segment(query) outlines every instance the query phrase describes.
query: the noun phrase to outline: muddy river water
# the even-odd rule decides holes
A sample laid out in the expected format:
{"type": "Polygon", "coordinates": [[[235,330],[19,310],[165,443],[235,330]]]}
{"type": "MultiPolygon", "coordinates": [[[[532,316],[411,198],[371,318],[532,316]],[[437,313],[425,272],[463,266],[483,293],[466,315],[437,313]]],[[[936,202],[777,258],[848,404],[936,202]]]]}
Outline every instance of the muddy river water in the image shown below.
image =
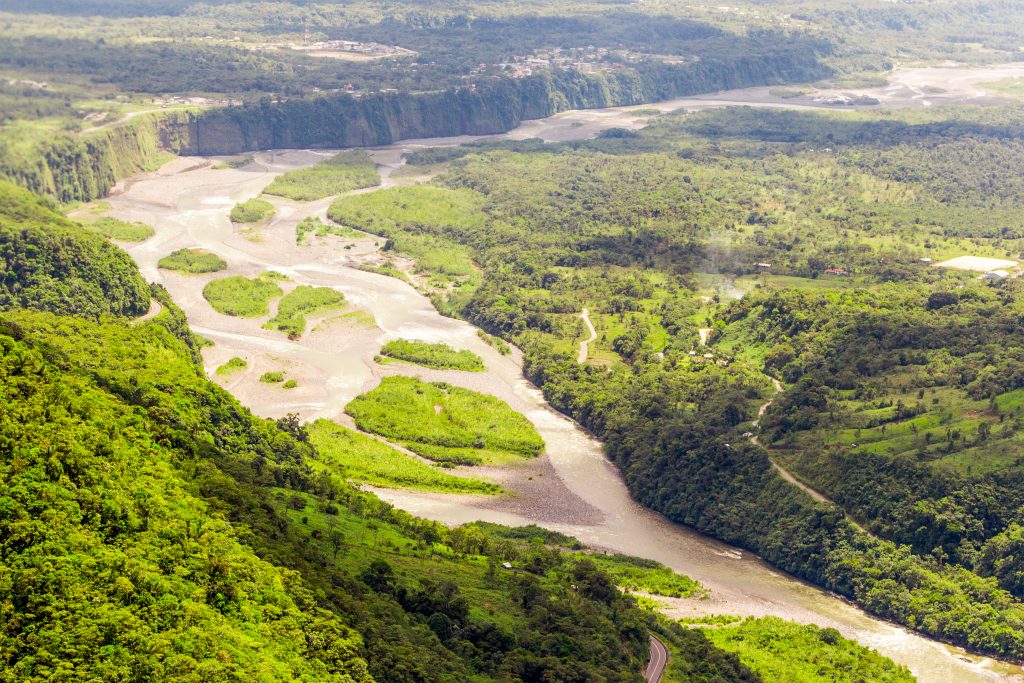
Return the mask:
{"type": "MultiPolygon", "coordinates": [[[[242,168],[214,169],[210,159],[178,158],[153,173],[130,179],[109,200],[114,216],[154,224],[157,235],[139,245],[125,245],[148,279],[166,286],[198,332],[216,343],[203,352],[208,373],[260,416],[277,417],[293,411],[305,419],[332,418],[348,424],[342,410],[350,399],[376,385],[385,374],[402,373],[440,380],[497,395],[535,423],[548,446],[545,456],[520,466],[483,470],[513,493],[499,497],[438,495],[379,490],[377,494],[412,513],[454,524],[480,519],[511,524],[538,523],[570,534],[597,547],[655,559],[702,582],[710,590],[707,600],[669,600],[668,612],[677,616],[716,613],[775,616],[830,627],[910,667],[921,681],[1024,680],[1022,669],[962,652],[874,618],[837,597],[777,571],[754,556],[670,522],[634,502],[597,441],[547,406],[540,392],[523,379],[517,353],[503,357],[479,339],[474,326],[439,315],[428,300],[404,281],[359,269],[359,265],[382,263],[378,240],[372,237],[312,239],[308,245],[296,245],[295,225],[306,216],[324,216],[330,200],[306,203],[274,199],[278,214],[266,225],[245,230],[228,222],[228,212],[236,202],[256,196],[278,173],[319,162],[327,151],[263,151],[242,168]],[[310,323],[311,331],[296,342],[261,327],[263,319],[247,320],[217,314],[202,297],[203,286],[212,278],[233,274],[253,276],[271,269],[288,277],[284,289],[300,284],[332,287],[345,294],[350,309],[310,323]],[[488,372],[431,371],[410,366],[378,365],[372,358],[383,342],[394,337],[441,341],[482,355],[488,372]],[[223,257],[229,270],[209,275],[183,275],[156,268],[158,259],[182,247],[202,247],[223,257]],[[248,360],[246,371],[224,379],[213,371],[234,355],[248,360]],[[268,370],[283,371],[299,385],[289,390],[257,381],[268,370]]],[[[812,95],[798,101],[777,99],[764,87],[629,108],[568,112],[540,121],[527,122],[503,138],[540,137],[549,141],[587,138],[608,127],[641,127],[652,110],[698,109],[735,104],[794,108],[822,106],[812,95]]],[[[865,92],[890,107],[984,100],[988,95],[976,83],[1024,73],[1024,65],[1009,65],[996,72],[926,69],[897,72],[888,87],[865,92]]],[[[402,155],[419,147],[461,144],[472,137],[406,141],[370,151],[386,187],[419,180],[402,169],[402,155]]]]}

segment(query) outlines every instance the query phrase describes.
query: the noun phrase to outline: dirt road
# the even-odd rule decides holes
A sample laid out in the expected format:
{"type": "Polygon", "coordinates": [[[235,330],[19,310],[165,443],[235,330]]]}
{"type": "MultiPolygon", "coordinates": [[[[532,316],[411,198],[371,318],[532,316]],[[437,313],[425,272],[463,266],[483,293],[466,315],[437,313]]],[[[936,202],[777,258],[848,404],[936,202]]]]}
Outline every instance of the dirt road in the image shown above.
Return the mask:
{"type": "Polygon", "coordinates": [[[589,344],[595,341],[597,337],[597,332],[589,317],[589,309],[583,308],[580,316],[589,331],[589,335],[588,339],[581,341],[577,360],[579,364],[583,364],[587,360],[589,353],[589,344]]]}
{"type": "MultiPolygon", "coordinates": [[[[769,460],[773,466],[783,479],[804,491],[813,499],[818,502],[834,504],[831,500],[819,492],[802,482],[772,458],[769,453],[769,460]]],[[[758,413],[758,417],[753,423],[755,430],[760,428],[760,420],[782,390],[782,386],[779,380],[772,378],[774,393],[771,399],[759,407],[758,413]]],[[[754,433],[749,437],[749,441],[753,444],[759,446],[761,445],[758,433],[754,433]]]]}

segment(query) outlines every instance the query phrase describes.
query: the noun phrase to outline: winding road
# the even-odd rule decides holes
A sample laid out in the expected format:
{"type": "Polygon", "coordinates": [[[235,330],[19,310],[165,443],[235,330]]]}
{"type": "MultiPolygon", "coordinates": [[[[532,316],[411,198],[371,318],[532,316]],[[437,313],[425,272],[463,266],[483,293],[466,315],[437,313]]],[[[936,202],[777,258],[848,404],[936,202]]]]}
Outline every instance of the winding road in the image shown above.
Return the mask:
{"type": "Polygon", "coordinates": [[[649,662],[644,672],[644,678],[647,683],[659,683],[663,675],[669,660],[669,654],[667,648],[657,637],[650,635],[650,646],[651,654],[649,662]]]}
{"type": "Polygon", "coordinates": [[[589,317],[589,310],[583,307],[580,317],[583,321],[588,329],[590,334],[589,338],[580,342],[580,347],[577,360],[579,364],[583,364],[587,360],[589,353],[589,344],[593,342],[597,339],[597,332],[589,317]]]}
{"type": "MultiPolygon", "coordinates": [[[[835,505],[830,499],[802,482],[769,455],[767,455],[772,465],[783,479],[807,493],[815,501],[835,505]]],[[[778,379],[772,378],[774,393],[771,399],[759,407],[757,419],[752,423],[755,430],[760,430],[760,422],[769,407],[773,404],[775,399],[782,391],[782,386],[778,379]]],[[[749,437],[749,441],[755,446],[762,446],[758,434],[754,433],[749,437]]]]}
{"type": "Polygon", "coordinates": [[[160,314],[163,310],[162,304],[155,299],[151,299],[148,311],[144,314],[132,320],[130,324],[133,325],[137,325],[151,319],[160,314]]]}

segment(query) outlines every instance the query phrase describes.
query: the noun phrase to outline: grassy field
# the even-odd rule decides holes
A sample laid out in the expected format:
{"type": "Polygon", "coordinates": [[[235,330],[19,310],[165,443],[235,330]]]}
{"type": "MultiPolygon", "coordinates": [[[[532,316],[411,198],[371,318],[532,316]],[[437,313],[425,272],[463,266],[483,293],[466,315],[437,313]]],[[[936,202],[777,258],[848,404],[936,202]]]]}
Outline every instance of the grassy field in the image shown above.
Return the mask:
{"type": "Polygon", "coordinates": [[[362,151],[352,150],[339,153],[330,159],[307,168],[290,171],[278,177],[264,190],[265,194],[280,196],[299,201],[312,201],[358,189],[376,186],[381,182],[372,160],[362,151]]]}
{"type": "Polygon", "coordinates": [[[415,258],[418,269],[446,278],[464,278],[474,274],[473,262],[468,249],[443,239],[439,235],[452,225],[461,229],[478,229],[484,226],[487,218],[477,193],[466,190],[455,190],[431,186],[404,187],[341,198],[331,205],[328,215],[334,222],[390,238],[387,247],[415,258]]]}
{"type": "Polygon", "coordinates": [[[264,328],[284,332],[291,338],[297,338],[305,331],[306,323],[306,316],[325,312],[343,307],[345,303],[345,298],[341,293],[330,288],[301,285],[290,292],[279,302],[277,314],[265,324],[264,328]]]}
{"type": "Polygon", "coordinates": [[[215,372],[219,376],[230,376],[242,371],[248,367],[248,363],[245,359],[238,357],[234,357],[229,360],[217,368],[215,372]]]}
{"type": "Polygon", "coordinates": [[[254,198],[238,204],[233,207],[230,213],[230,218],[231,222],[241,224],[256,223],[272,217],[275,213],[275,207],[269,202],[259,198],[254,198]]]}
{"type": "Polygon", "coordinates": [[[603,570],[613,577],[617,585],[629,591],[639,591],[667,597],[691,597],[704,595],[706,592],[700,583],[688,577],[676,573],[669,568],[655,561],[625,555],[616,554],[612,555],[596,555],[590,558],[603,570]]]}
{"type": "Polygon", "coordinates": [[[820,681],[830,681],[838,683],[855,683],[866,681],[877,683],[903,683],[915,680],[908,670],[883,657],[876,652],[844,638],[834,629],[791,623],[775,617],[749,618],[738,624],[705,629],[706,635],[716,646],[736,654],[767,683],[816,683],[820,681]]]}
{"type": "Polygon", "coordinates": [[[335,326],[342,326],[354,329],[377,329],[376,320],[371,313],[361,310],[354,310],[330,317],[320,322],[314,327],[313,332],[321,332],[329,329],[335,326]]]}
{"type": "Polygon", "coordinates": [[[113,240],[125,242],[142,242],[156,234],[154,228],[147,224],[139,222],[129,222],[110,217],[102,217],[92,221],[81,222],[82,227],[87,230],[104,236],[113,240]]]}
{"type": "Polygon", "coordinates": [[[169,270],[196,274],[203,273],[216,272],[227,268],[227,263],[217,255],[202,249],[192,248],[184,248],[175,251],[159,260],[158,267],[169,270]]]}
{"type": "Polygon", "coordinates": [[[305,219],[296,226],[296,244],[302,245],[308,243],[311,234],[317,237],[324,237],[331,235],[343,238],[355,239],[365,237],[365,235],[348,227],[324,223],[320,218],[313,216],[305,219]]]}
{"type": "Polygon", "coordinates": [[[282,289],[270,279],[262,276],[252,279],[237,275],[211,281],[203,288],[203,295],[213,308],[222,314],[247,318],[258,317],[269,314],[269,301],[284,294],[282,289]]]}
{"type": "Polygon", "coordinates": [[[402,488],[427,491],[496,494],[500,489],[497,485],[477,479],[458,477],[425,463],[373,438],[345,428],[327,420],[320,419],[313,423],[309,429],[311,443],[316,447],[320,461],[325,465],[350,480],[388,488],[402,488]]]}
{"type": "Polygon", "coordinates": [[[480,372],[486,370],[481,358],[473,352],[466,350],[456,350],[445,344],[436,344],[419,341],[401,340],[394,340],[387,343],[382,347],[380,355],[386,359],[395,359],[433,368],[462,370],[467,371],[480,372]]]}
{"type": "Polygon", "coordinates": [[[923,391],[897,392],[870,400],[858,400],[852,396],[843,396],[835,403],[846,417],[846,427],[833,430],[826,437],[826,444],[894,458],[906,458],[916,462],[929,462],[933,467],[955,473],[979,476],[1000,471],[1019,461],[1022,437],[1011,428],[1012,419],[1021,414],[1024,390],[1015,390],[998,395],[990,400],[974,400],[954,387],[933,387],[923,391]],[[901,405],[913,408],[919,414],[901,418],[899,412],[901,405]]]}
{"type": "Polygon", "coordinates": [[[409,377],[386,377],[378,388],[353,400],[346,408],[346,412],[354,418],[360,429],[385,436],[432,460],[463,464],[477,464],[539,455],[543,451],[544,442],[531,423],[501,400],[469,390],[440,383],[428,383],[409,377]]]}
{"type": "Polygon", "coordinates": [[[1020,98],[1024,98],[1024,78],[1013,77],[993,82],[987,82],[978,84],[985,89],[992,90],[1009,97],[1020,98]]]}

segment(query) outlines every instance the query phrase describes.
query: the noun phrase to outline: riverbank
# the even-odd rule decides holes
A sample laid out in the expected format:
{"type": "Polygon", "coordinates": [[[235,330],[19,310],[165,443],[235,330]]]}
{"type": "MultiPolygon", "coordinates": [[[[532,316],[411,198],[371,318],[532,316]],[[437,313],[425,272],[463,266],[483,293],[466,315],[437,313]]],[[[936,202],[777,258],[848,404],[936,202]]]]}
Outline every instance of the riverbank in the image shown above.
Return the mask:
{"type": "MultiPolygon", "coordinates": [[[[281,171],[316,163],[321,153],[292,151],[257,154],[254,163],[240,169],[215,170],[207,160],[179,158],[156,173],[137,178],[109,201],[117,217],[148,222],[158,228],[155,238],[129,249],[147,277],[166,285],[198,331],[218,344],[203,353],[208,372],[235,355],[249,358],[253,372],[232,380],[228,388],[253,411],[271,418],[295,411],[305,419],[338,417],[350,399],[375,385],[384,374],[396,372],[443,380],[496,395],[530,418],[549,446],[546,456],[520,467],[473,472],[494,477],[515,494],[510,497],[449,496],[380,490],[385,498],[417,514],[454,524],[479,519],[514,524],[539,523],[575,536],[594,546],[655,559],[706,584],[711,598],[676,605],[683,615],[720,613],[759,616],[769,614],[830,627],[909,666],[921,680],[1006,680],[1021,670],[988,659],[975,658],[869,616],[837,598],[783,574],[750,555],[670,523],[632,501],[615,468],[604,458],[600,444],[546,405],[539,391],[523,379],[518,356],[504,357],[480,340],[473,326],[441,316],[425,298],[401,280],[359,270],[360,265],[384,261],[376,237],[315,239],[309,246],[295,245],[295,225],[308,215],[324,216],[327,201],[304,204],[275,200],[279,215],[267,225],[246,232],[231,225],[226,216],[233,203],[255,196],[281,171]],[[351,303],[348,319],[315,321],[310,334],[295,343],[260,326],[261,321],[232,318],[215,313],[200,295],[208,279],[231,274],[252,276],[271,269],[290,277],[291,283],[334,287],[351,303]],[[489,367],[487,373],[438,373],[409,366],[378,366],[371,357],[391,337],[443,342],[478,353],[489,367]],[[199,246],[226,259],[229,269],[213,275],[187,276],[158,270],[155,261],[175,249],[199,246]],[[258,375],[268,369],[284,369],[300,386],[286,391],[257,382],[258,375]]],[[[507,136],[550,139],[586,138],[607,127],[642,127],[650,114],[633,109],[578,112],[530,123],[507,136]]],[[[458,144],[474,137],[411,141],[370,151],[387,185],[401,181],[393,177],[402,153],[421,147],[458,144]]],[[[712,100],[698,98],[676,101],[677,108],[702,108],[713,102],[753,101],[752,93],[722,93],[712,100]]]]}

